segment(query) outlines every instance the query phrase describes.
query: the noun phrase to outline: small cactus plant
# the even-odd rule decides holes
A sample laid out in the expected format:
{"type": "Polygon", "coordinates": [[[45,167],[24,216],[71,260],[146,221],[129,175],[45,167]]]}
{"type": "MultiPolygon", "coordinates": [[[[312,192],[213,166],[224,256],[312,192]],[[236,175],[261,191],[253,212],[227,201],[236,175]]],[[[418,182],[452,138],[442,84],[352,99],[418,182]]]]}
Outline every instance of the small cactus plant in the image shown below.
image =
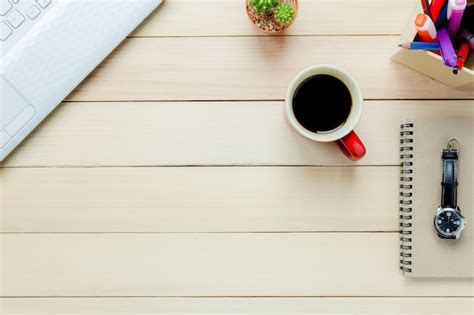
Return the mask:
{"type": "Polygon", "coordinates": [[[286,25],[292,22],[294,18],[295,14],[294,7],[290,4],[281,4],[276,8],[274,13],[276,21],[282,25],[286,25]]]}
{"type": "Polygon", "coordinates": [[[279,0],[250,0],[249,2],[253,9],[258,12],[263,13],[267,13],[271,12],[274,8],[278,6],[279,2],[279,0]]]}
{"type": "Polygon", "coordinates": [[[279,32],[290,26],[294,20],[296,16],[298,5],[298,0],[246,0],[247,4],[247,12],[249,17],[256,26],[267,33],[279,32]]]}

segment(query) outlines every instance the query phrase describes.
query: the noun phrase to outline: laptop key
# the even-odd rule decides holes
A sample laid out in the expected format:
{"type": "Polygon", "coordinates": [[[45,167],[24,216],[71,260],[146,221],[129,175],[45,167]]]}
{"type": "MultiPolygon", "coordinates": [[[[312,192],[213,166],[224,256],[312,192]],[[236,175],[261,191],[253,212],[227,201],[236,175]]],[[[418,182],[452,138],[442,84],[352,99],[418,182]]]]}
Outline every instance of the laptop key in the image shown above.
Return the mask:
{"type": "Polygon", "coordinates": [[[27,14],[28,18],[32,20],[39,16],[40,12],[40,10],[37,6],[33,5],[26,11],[26,16],[27,14]]]}
{"type": "Polygon", "coordinates": [[[0,16],[4,16],[5,15],[12,9],[12,5],[7,1],[0,1],[0,16]]]}
{"type": "Polygon", "coordinates": [[[5,41],[12,33],[12,29],[5,23],[4,22],[0,22],[0,39],[1,41],[5,41]]]}
{"type": "Polygon", "coordinates": [[[52,0],[36,0],[37,4],[42,8],[44,9],[45,8],[50,5],[50,4],[52,0]]]}
{"type": "Polygon", "coordinates": [[[12,25],[14,28],[18,28],[25,20],[25,18],[18,10],[14,10],[7,16],[7,20],[11,26],[12,25]]]}

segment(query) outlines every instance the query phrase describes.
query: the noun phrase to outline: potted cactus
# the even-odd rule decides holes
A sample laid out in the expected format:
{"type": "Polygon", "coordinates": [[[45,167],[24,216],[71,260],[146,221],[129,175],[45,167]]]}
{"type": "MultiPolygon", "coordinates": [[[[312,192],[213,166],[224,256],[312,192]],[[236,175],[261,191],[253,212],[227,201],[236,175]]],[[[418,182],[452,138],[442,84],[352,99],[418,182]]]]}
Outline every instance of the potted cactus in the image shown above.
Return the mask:
{"type": "Polygon", "coordinates": [[[246,0],[246,5],[247,13],[251,21],[261,30],[268,33],[275,33],[283,31],[290,26],[293,22],[295,20],[298,8],[298,4],[297,0],[246,0]]]}

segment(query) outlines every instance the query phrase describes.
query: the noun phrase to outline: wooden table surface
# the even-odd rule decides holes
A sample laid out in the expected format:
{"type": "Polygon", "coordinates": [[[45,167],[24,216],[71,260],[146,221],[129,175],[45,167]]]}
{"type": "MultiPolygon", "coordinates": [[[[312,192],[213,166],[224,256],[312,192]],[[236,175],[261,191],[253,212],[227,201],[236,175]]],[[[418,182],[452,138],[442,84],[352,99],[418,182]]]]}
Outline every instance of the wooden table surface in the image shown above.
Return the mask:
{"type": "Polygon", "coordinates": [[[415,5],[415,0],[300,0],[299,17],[285,36],[264,36],[247,20],[243,0],[168,0],[101,65],[0,167],[1,245],[1,314],[31,314],[248,313],[288,314],[292,313],[449,314],[473,314],[474,287],[471,280],[417,281],[402,276],[398,269],[398,127],[403,117],[440,117],[473,113],[474,91],[452,89],[389,60],[415,5]],[[304,67],[322,63],[334,64],[349,70],[360,84],[365,97],[365,110],[357,129],[369,149],[365,159],[357,163],[348,162],[333,144],[316,144],[297,135],[284,119],[283,101],[290,79],[304,67]]]}

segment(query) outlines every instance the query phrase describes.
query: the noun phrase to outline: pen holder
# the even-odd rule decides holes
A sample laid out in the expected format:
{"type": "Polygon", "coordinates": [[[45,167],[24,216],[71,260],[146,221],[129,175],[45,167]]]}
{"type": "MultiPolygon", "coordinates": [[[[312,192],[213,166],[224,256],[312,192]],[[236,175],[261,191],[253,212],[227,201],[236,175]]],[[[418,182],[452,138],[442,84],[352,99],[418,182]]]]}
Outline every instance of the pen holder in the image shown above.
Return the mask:
{"type": "MultiPolygon", "coordinates": [[[[443,64],[443,61],[441,56],[433,52],[427,51],[417,51],[413,50],[399,49],[391,59],[395,61],[434,79],[444,84],[454,88],[463,89],[474,89],[474,52],[471,50],[463,68],[458,75],[454,75],[451,69],[443,64]]],[[[417,36],[417,32],[414,23],[416,16],[423,11],[420,0],[416,0],[417,4],[413,15],[410,20],[406,29],[402,36],[401,42],[410,42],[415,40],[417,36]]],[[[468,0],[469,4],[474,3],[474,0],[468,0]]]]}

